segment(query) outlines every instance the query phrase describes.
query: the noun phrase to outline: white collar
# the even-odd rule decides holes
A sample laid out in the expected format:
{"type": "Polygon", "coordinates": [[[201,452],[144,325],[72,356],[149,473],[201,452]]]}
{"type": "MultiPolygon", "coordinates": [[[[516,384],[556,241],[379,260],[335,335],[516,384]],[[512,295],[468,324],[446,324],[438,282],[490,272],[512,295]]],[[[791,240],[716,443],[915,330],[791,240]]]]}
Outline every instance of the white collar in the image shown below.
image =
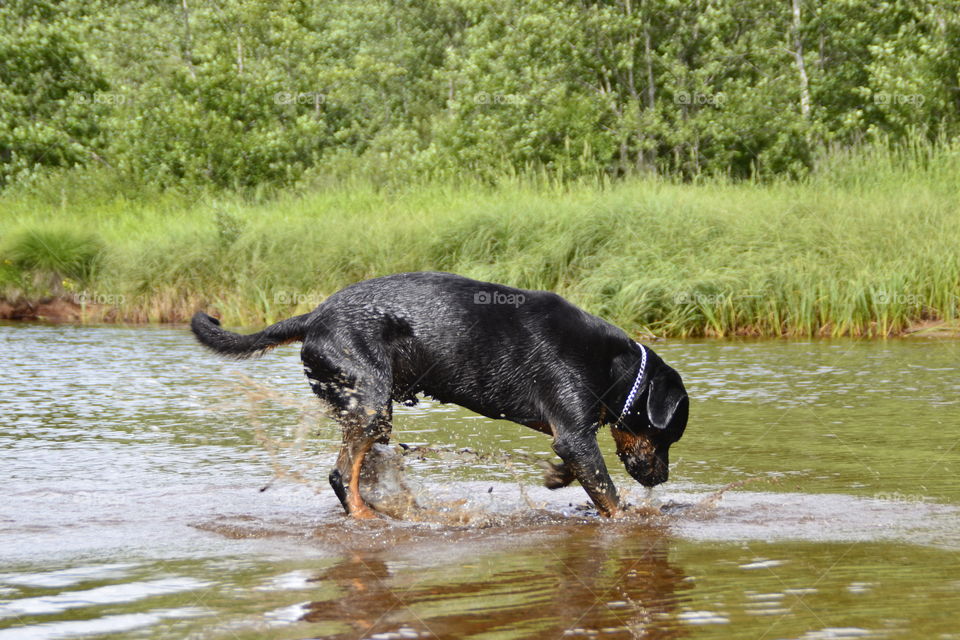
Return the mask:
{"type": "Polygon", "coordinates": [[[641,363],[636,378],[630,391],[627,397],[620,415],[620,421],[624,416],[628,414],[639,392],[645,377],[645,373],[647,362],[647,349],[641,344],[637,342],[637,346],[641,349],[641,363]]]}

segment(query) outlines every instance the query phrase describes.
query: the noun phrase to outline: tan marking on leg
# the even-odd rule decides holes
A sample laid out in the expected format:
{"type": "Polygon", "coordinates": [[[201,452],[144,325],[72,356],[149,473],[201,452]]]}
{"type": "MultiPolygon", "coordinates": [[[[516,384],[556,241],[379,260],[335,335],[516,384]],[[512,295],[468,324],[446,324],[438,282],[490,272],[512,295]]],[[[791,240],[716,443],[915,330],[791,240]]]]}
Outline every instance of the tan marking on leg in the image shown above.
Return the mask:
{"type": "Polygon", "coordinates": [[[363,500],[360,494],[359,487],[360,475],[363,461],[366,454],[372,446],[373,442],[368,440],[362,447],[355,456],[352,462],[351,473],[348,494],[348,503],[350,506],[350,515],[355,518],[360,519],[368,519],[375,518],[376,514],[370,508],[363,500]]]}
{"type": "Polygon", "coordinates": [[[601,494],[596,497],[594,501],[600,515],[610,518],[618,516],[620,513],[619,505],[610,500],[608,496],[601,494]]]}

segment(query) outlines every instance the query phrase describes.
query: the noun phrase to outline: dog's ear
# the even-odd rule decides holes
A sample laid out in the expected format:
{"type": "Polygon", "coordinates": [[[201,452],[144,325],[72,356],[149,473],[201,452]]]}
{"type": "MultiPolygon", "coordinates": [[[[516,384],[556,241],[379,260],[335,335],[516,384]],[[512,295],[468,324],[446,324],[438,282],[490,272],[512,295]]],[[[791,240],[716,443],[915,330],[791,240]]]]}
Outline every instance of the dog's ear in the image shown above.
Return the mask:
{"type": "Polygon", "coordinates": [[[686,425],[688,405],[688,397],[680,376],[675,370],[663,364],[661,369],[650,379],[647,406],[647,414],[651,426],[661,430],[666,429],[670,426],[679,429],[681,434],[686,425]]]}

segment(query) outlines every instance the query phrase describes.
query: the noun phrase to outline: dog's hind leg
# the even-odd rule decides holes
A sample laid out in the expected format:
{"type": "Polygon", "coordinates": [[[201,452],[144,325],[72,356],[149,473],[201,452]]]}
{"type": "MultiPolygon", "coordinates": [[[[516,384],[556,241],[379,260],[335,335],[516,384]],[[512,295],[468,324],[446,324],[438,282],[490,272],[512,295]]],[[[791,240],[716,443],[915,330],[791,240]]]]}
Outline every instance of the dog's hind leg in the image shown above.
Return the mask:
{"type": "Polygon", "coordinates": [[[328,342],[306,341],[302,353],[305,370],[314,392],[330,405],[342,431],[343,441],[334,469],[329,476],[330,484],[347,513],[358,518],[374,517],[373,512],[360,496],[359,487],[360,470],[365,456],[374,443],[389,443],[392,413],[390,394],[391,373],[389,364],[382,362],[371,362],[369,358],[359,362],[345,356],[359,352],[356,348],[333,348],[328,342]]]}
{"type": "Polygon", "coordinates": [[[349,514],[356,518],[373,518],[374,513],[361,497],[359,487],[362,466],[365,457],[374,444],[388,442],[391,428],[389,398],[384,403],[373,406],[360,403],[356,410],[345,415],[341,421],[343,429],[343,444],[337,464],[337,470],[341,478],[347,478],[348,483],[346,489],[341,488],[345,495],[345,505],[349,514]]]}
{"type": "MultiPolygon", "coordinates": [[[[356,453],[354,443],[362,443],[364,439],[364,429],[355,427],[353,420],[339,420],[343,434],[343,443],[334,468],[329,474],[328,479],[330,484],[346,513],[351,514],[351,508],[348,499],[348,488],[353,477],[351,462],[354,458],[356,453]]],[[[392,407],[389,402],[386,407],[386,418],[380,418],[376,428],[369,430],[377,436],[373,444],[389,444],[392,422],[392,407]]],[[[368,452],[372,444],[365,448],[368,452]]]]}

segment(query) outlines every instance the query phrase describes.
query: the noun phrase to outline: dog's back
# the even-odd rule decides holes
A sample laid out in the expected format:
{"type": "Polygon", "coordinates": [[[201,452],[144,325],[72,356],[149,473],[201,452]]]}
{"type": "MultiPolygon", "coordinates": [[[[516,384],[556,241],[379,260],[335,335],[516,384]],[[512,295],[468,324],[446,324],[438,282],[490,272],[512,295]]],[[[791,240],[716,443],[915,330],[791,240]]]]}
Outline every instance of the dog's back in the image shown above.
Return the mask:
{"type": "Polygon", "coordinates": [[[440,272],[416,272],[387,276],[354,284],[332,295],[311,314],[304,349],[313,341],[347,343],[359,351],[386,349],[396,393],[409,397],[421,392],[445,402],[453,402],[490,417],[533,420],[543,398],[554,397],[562,384],[565,396],[581,395],[594,401],[606,390],[595,387],[609,378],[609,363],[617,353],[629,350],[632,343],[623,331],[585,312],[552,292],[519,289],[440,272]]]}

